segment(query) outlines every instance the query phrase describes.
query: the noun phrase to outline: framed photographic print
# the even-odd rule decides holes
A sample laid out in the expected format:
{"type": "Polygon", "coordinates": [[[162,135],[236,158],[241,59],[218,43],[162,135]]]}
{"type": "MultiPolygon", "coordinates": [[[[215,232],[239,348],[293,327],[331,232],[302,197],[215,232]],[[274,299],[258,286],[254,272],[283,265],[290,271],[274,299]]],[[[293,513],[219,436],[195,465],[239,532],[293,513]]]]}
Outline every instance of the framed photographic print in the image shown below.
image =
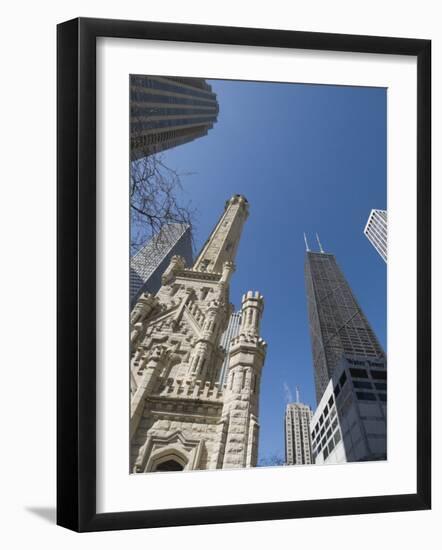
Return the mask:
{"type": "Polygon", "coordinates": [[[77,531],[91,531],[428,509],[431,505],[430,298],[430,42],[426,40],[81,18],[58,25],[58,524],[77,531]]]}

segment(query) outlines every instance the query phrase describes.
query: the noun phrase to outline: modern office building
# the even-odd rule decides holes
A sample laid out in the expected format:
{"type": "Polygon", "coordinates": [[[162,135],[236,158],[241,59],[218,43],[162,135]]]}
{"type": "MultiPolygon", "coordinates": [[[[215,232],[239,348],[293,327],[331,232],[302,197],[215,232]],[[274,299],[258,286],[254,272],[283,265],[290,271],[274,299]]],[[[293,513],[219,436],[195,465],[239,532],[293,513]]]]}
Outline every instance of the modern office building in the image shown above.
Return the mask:
{"type": "Polygon", "coordinates": [[[130,75],[130,125],[131,159],[135,160],[191,141],[207,134],[217,120],[219,109],[217,98],[211,87],[204,79],[134,75],[130,75]]]}
{"type": "Polygon", "coordinates": [[[332,375],[311,421],[312,458],[315,464],[333,464],[358,461],[383,460],[387,459],[387,372],[385,359],[370,360],[365,357],[344,355],[332,375]]]}
{"type": "Polygon", "coordinates": [[[305,277],[315,382],[317,404],[319,404],[336,367],[344,354],[351,356],[361,356],[367,359],[378,360],[385,360],[385,354],[365,315],[359,305],[337,263],[334,255],[322,252],[312,252],[307,248],[305,267],[305,277]]]}
{"type": "Polygon", "coordinates": [[[387,210],[372,209],[364,229],[364,233],[373,246],[385,262],[387,263],[387,210]]]}
{"type": "Polygon", "coordinates": [[[294,403],[288,403],[286,407],[285,418],[285,460],[287,465],[313,464],[312,455],[310,425],[313,413],[309,406],[298,402],[294,403]]]}
{"type": "Polygon", "coordinates": [[[145,292],[156,294],[161,286],[161,278],[163,273],[169,264],[172,257],[176,255],[183,257],[189,267],[193,262],[192,253],[191,230],[189,225],[177,223],[165,225],[161,231],[138,250],[136,254],[131,258],[130,265],[130,299],[132,308],[141,294],[145,292]]]}
{"type": "Polygon", "coordinates": [[[241,310],[240,310],[231,314],[228,325],[225,331],[221,337],[220,344],[221,348],[225,351],[225,356],[222,367],[219,381],[220,385],[226,384],[227,378],[227,373],[230,355],[230,346],[232,338],[238,336],[240,330],[241,322],[241,310]]]}

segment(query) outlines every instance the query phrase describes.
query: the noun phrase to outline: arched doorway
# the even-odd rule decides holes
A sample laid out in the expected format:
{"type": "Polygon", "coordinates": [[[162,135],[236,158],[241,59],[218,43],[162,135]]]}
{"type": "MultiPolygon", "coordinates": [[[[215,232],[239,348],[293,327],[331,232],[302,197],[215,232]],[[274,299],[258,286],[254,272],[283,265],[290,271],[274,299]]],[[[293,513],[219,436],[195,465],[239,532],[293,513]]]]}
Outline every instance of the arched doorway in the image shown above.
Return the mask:
{"type": "Polygon", "coordinates": [[[184,469],[183,465],[178,462],[177,461],[172,459],[169,459],[164,461],[157,464],[153,471],[181,471],[184,469]]]}
{"type": "MultiPolygon", "coordinates": [[[[187,448],[191,446],[188,443],[186,448],[183,443],[187,441],[180,433],[176,432],[165,441],[159,438],[155,438],[154,443],[157,447],[151,454],[147,460],[147,463],[144,469],[145,472],[167,471],[171,472],[176,471],[180,471],[192,469],[194,458],[195,449],[187,448]]],[[[190,444],[195,443],[193,440],[190,440],[190,444]]]]}

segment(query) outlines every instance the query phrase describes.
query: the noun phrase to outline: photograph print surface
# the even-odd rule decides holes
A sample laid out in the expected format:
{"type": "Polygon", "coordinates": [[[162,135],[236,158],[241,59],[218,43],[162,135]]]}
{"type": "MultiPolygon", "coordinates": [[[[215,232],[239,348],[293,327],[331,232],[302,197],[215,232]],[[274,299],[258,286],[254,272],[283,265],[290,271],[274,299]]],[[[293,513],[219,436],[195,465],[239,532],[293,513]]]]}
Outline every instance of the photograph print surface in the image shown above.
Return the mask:
{"type": "Polygon", "coordinates": [[[130,75],[130,171],[129,194],[131,220],[130,295],[130,473],[136,473],[264,467],[309,466],[387,460],[387,337],[386,333],[387,269],[386,88],[378,88],[159,76],[130,75]]]}

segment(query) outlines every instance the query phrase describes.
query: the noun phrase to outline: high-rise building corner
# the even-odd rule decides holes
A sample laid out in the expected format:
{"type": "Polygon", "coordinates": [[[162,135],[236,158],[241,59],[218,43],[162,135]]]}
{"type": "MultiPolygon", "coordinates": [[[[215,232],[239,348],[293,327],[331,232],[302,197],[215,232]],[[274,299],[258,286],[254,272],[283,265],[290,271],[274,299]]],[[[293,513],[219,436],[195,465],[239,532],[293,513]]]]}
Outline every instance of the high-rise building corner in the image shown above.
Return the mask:
{"type": "Polygon", "coordinates": [[[364,229],[364,233],[367,238],[381,257],[387,264],[387,210],[372,209],[368,218],[366,225],[364,229]]]}

